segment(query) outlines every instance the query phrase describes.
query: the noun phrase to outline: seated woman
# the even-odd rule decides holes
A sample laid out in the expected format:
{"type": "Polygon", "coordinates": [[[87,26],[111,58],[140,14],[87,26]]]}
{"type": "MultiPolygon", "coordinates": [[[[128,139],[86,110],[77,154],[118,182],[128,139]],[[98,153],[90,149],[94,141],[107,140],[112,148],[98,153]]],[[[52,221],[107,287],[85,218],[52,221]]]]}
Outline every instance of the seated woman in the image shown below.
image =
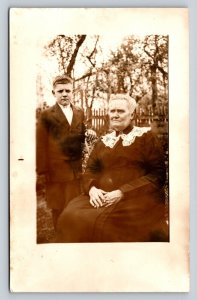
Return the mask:
{"type": "Polygon", "coordinates": [[[57,228],[57,242],[135,242],[168,241],[168,230],[165,218],[165,202],[163,188],[165,181],[165,176],[166,172],[163,154],[157,139],[148,127],[136,127],[132,125],[132,118],[136,105],[135,100],[124,94],[118,94],[112,96],[109,103],[109,119],[111,132],[102,137],[95,145],[93,150],[90,155],[85,173],[83,179],[84,194],[74,199],[69,203],[60,216],[57,228]]]}

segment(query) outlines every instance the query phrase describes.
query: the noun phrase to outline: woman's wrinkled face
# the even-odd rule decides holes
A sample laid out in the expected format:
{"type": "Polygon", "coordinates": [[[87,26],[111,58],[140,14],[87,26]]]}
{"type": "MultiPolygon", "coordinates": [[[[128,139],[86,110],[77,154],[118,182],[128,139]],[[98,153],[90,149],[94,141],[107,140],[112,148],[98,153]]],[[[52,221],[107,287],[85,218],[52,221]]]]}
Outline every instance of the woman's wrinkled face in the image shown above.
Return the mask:
{"type": "Polygon", "coordinates": [[[111,100],[109,103],[109,108],[108,112],[110,123],[110,127],[115,130],[117,131],[121,131],[128,127],[131,122],[131,113],[129,109],[129,105],[128,105],[127,101],[122,99],[123,100],[111,100]]]}

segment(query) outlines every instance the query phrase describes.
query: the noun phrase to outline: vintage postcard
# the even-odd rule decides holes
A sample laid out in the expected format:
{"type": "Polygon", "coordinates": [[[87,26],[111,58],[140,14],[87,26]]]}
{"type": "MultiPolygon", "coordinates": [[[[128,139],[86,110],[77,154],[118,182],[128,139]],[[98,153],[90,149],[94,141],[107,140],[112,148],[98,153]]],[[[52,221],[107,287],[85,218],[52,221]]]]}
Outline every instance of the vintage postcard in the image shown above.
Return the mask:
{"type": "Polygon", "coordinates": [[[189,54],[188,9],[181,8],[10,8],[10,51],[9,55],[10,93],[10,291],[15,292],[189,292],[189,83],[189,54]]]}

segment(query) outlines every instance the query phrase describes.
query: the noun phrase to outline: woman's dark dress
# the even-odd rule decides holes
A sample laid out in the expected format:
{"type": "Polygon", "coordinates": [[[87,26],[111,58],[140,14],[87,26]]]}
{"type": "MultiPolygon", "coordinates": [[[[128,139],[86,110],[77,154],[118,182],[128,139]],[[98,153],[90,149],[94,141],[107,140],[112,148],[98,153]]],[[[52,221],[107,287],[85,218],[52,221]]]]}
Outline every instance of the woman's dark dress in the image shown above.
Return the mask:
{"type": "MultiPolygon", "coordinates": [[[[163,154],[157,139],[150,131],[134,127],[133,129],[130,127],[123,132],[127,134],[137,130],[140,134],[135,135],[130,145],[123,146],[123,142],[121,137],[113,147],[108,146],[101,140],[96,144],[89,158],[87,168],[83,178],[84,194],[72,200],[64,210],[59,219],[58,226],[57,242],[137,242],[160,241],[168,241],[167,226],[165,219],[165,203],[163,190],[163,186],[165,182],[165,166],[163,154]],[[110,191],[120,189],[124,194],[124,198],[118,202],[108,207],[94,208],[90,205],[88,193],[91,186],[95,186],[106,191],[110,191]]],[[[111,134],[105,139],[106,144],[111,137],[111,134]]]]}

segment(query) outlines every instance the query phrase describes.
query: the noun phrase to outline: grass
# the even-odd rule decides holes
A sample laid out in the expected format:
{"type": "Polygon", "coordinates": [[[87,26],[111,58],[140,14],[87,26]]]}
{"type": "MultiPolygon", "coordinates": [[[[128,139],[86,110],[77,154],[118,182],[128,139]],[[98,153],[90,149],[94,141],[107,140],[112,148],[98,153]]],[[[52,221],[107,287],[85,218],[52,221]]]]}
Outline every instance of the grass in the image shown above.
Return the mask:
{"type": "Polygon", "coordinates": [[[38,244],[43,243],[49,243],[53,242],[55,237],[55,233],[52,220],[52,216],[51,211],[47,206],[45,199],[45,194],[43,193],[39,193],[37,196],[37,242],[38,244]]]}

